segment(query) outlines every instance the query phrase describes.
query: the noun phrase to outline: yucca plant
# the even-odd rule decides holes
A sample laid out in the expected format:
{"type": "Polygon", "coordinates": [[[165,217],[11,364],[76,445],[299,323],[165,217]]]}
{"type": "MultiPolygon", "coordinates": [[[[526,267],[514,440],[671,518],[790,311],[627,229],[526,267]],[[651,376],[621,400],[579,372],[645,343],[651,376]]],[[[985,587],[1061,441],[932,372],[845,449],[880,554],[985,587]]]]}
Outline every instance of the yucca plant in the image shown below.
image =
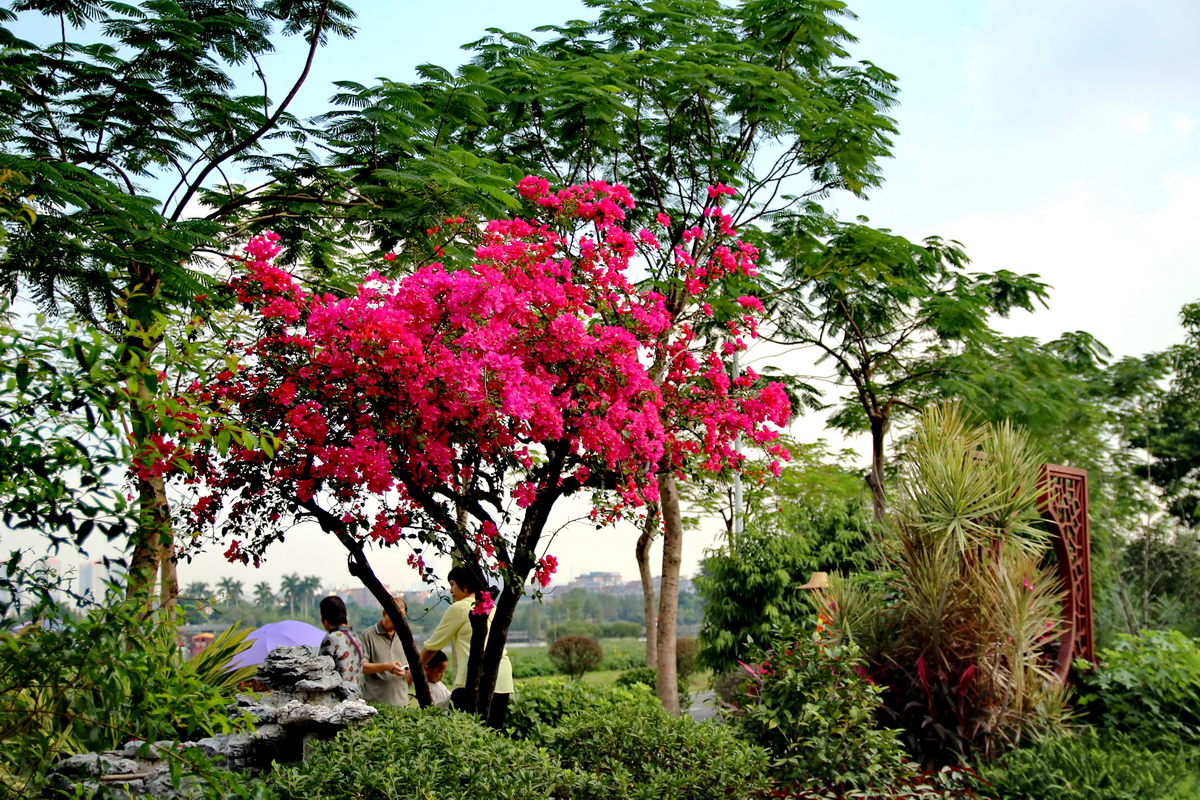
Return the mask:
{"type": "Polygon", "coordinates": [[[834,634],[855,639],[871,663],[873,676],[889,688],[883,695],[889,724],[902,726],[909,751],[927,765],[948,764],[973,755],[987,756],[1056,725],[1067,717],[1067,691],[1053,677],[1047,650],[1061,631],[1061,591],[1052,569],[1044,565],[1049,536],[1039,527],[1038,472],[1041,460],[1022,432],[1007,424],[972,426],[956,405],[927,409],[918,424],[902,461],[901,491],[880,546],[885,569],[871,582],[835,580],[820,601],[834,634]]]}
{"type": "Polygon", "coordinates": [[[233,658],[250,647],[253,642],[245,640],[251,629],[242,627],[240,621],[214,637],[207,647],[184,662],[183,669],[195,676],[205,683],[223,692],[231,692],[244,682],[250,680],[256,674],[257,664],[230,670],[229,665],[233,658]]]}

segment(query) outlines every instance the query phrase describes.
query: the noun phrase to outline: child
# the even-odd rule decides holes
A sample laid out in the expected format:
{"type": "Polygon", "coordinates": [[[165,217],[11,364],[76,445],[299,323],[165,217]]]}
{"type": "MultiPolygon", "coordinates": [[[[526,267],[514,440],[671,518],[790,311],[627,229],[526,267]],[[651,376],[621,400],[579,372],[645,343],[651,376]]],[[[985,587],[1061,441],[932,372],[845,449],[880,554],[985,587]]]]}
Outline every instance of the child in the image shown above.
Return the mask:
{"type": "MultiPolygon", "coordinates": [[[[451,694],[449,689],[441,682],[446,672],[448,664],[448,658],[444,652],[439,650],[432,656],[424,666],[424,670],[434,707],[443,708],[448,708],[451,694]]],[[[415,691],[411,684],[411,676],[409,676],[410,688],[410,708],[418,705],[415,695],[415,691]]]]}

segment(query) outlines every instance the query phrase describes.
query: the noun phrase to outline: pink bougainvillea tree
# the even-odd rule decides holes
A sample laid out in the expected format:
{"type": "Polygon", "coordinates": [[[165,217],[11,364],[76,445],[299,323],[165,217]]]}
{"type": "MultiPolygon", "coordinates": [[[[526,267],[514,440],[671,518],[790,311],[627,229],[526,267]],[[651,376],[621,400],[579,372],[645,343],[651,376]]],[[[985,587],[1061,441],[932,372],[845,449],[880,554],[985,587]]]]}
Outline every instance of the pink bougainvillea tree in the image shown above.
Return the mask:
{"type": "MultiPolygon", "coordinates": [[[[201,402],[218,407],[236,430],[262,430],[262,437],[213,433],[207,445],[192,452],[190,481],[197,489],[192,519],[197,529],[217,525],[231,541],[226,557],[256,564],[298,519],[312,518],[350,550],[351,568],[387,607],[386,594],[366,563],[365,544],[411,547],[410,563],[427,578],[430,552],[448,553],[474,572],[481,587],[502,583],[498,597],[482,594],[477,610],[496,605],[487,645],[473,647],[467,680],[479,710],[486,714],[512,615],[522,593],[547,584],[557,561],[544,551],[543,533],[556,500],[583,491],[592,493],[597,515],[607,520],[659,498],[659,474],[740,467],[733,443],[740,433],[770,443],[790,414],[782,387],[758,380],[752,371],[732,381],[721,357],[744,346],[760,306],[753,297],[736,298],[746,315],[722,350],[698,354],[693,326],[668,309],[666,296],[633,286],[626,272],[638,249],[659,246],[654,230],[628,231],[622,223],[633,201],[625,188],[599,181],[554,192],[543,179],[529,177],[518,186],[531,211],[527,218],[489,221],[470,263],[433,263],[397,280],[371,274],[351,297],[312,293],[271,261],[278,249],[269,237],[253,240],[232,291],[258,314],[258,337],[243,347],[238,363],[198,390],[201,402]]],[[[702,318],[707,299],[720,297],[724,278],[753,271],[755,248],[739,242],[718,208],[687,234],[708,244],[700,264],[693,249],[675,254],[682,287],[702,318]]],[[[412,647],[402,617],[397,624],[412,647]]]]}

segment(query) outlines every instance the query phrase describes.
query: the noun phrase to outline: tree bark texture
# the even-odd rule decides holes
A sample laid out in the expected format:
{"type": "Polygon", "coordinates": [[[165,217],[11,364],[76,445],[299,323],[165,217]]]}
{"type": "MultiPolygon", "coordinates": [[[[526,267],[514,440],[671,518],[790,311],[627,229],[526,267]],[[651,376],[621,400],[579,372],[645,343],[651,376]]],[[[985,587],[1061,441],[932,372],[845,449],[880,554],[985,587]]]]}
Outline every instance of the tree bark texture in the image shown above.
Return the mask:
{"type": "Polygon", "coordinates": [[[657,652],[656,693],[666,711],[677,717],[680,713],[680,701],[677,682],[676,631],[678,608],[678,593],[683,531],[677,484],[674,473],[669,470],[659,474],[659,489],[663,526],[663,547],[662,578],[657,626],[657,652]]]}
{"type": "Polygon", "coordinates": [[[646,630],[646,663],[649,668],[657,668],[657,606],[650,561],[651,549],[660,523],[657,503],[648,506],[645,523],[636,545],[636,555],[643,594],[646,630]]]}
{"type": "Polygon", "coordinates": [[[867,481],[872,493],[874,518],[878,521],[884,520],[887,513],[887,503],[884,479],[884,468],[886,435],[888,428],[888,423],[886,419],[878,418],[871,418],[870,423],[872,442],[872,456],[871,467],[867,477],[867,481]]]}

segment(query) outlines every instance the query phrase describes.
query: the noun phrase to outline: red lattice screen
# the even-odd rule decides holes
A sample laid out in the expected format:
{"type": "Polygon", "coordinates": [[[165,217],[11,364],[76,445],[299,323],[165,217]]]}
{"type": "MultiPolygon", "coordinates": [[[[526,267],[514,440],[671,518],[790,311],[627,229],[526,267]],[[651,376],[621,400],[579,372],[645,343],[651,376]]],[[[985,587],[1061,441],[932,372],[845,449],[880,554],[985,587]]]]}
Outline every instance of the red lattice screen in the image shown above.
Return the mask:
{"type": "Polygon", "coordinates": [[[1090,556],[1090,533],[1088,515],[1088,484],[1086,471],[1045,463],[1040,478],[1042,493],[1039,501],[1043,517],[1051,533],[1064,593],[1064,632],[1055,672],[1061,680],[1066,680],[1072,659],[1080,657],[1094,662],[1094,637],[1090,556]]]}

